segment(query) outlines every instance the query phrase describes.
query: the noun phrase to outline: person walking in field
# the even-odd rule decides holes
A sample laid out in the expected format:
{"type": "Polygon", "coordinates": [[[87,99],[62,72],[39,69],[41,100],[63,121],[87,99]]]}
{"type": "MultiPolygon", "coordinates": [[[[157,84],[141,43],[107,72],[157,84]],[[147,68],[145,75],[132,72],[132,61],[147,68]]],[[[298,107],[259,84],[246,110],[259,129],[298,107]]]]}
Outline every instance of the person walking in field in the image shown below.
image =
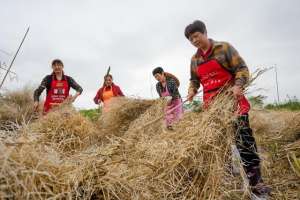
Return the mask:
{"type": "Polygon", "coordinates": [[[248,68],[243,59],[232,45],[227,42],[219,42],[208,38],[205,24],[201,21],[197,20],[185,28],[185,36],[197,50],[191,60],[190,71],[191,75],[190,80],[190,85],[188,91],[188,99],[192,101],[198,90],[201,84],[203,88],[203,98],[204,108],[208,108],[214,99],[225,87],[229,87],[237,102],[236,114],[237,116],[237,122],[235,126],[236,134],[236,144],[241,157],[243,166],[248,178],[251,189],[255,197],[266,197],[270,190],[263,182],[261,174],[260,163],[260,159],[257,152],[256,142],[252,134],[252,130],[249,124],[248,113],[250,109],[250,105],[243,93],[244,88],[249,80],[249,73],[248,68]]]}
{"type": "Polygon", "coordinates": [[[94,98],[94,103],[97,104],[103,103],[103,107],[104,111],[108,111],[109,105],[110,100],[114,97],[119,97],[124,96],[124,95],[119,86],[115,84],[114,84],[112,75],[110,74],[108,74],[104,76],[104,83],[102,87],[98,90],[95,97],[94,98]]]}
{"type": "Polygon", "coordinates": [[[64,66],[63,62],[60,59],[56,59],[52,61],[52,68],[53,72],[45,77],[43,79],[41,83],[38,88],[34,91],[34,105],[35,109],[37,109],[39,105],[39,98],[42,92],[46,89],[46,99],[44,103],[44,110],[43,108],[44,113],[48,113],[50,109],[59,105],[66,100],[69,100],[70,102],[74,102],[78,96],[82,93],[83,89],[82,88],[72,77],[65,75],[63,70],[64,66]],[[72,97],[69,93],[71,87],[75,90],[76,90],[76,94],[72,97]]]}
{"type": "Polygon", "coordinates": [[[156,80],[158,81],[156,85],[156,89],[159,96],[162,97],[167,98],[168,102],[166,107],[165,110],[165,123],[168,130],[173,130],[173,129],[172,125],[176,122],[182,117],[183,111],[182,100],[180,94],[178,90],[179,84],[180,84],[178,79],[173,75],[164,71],[162,67],[158,67],[154,69],[152,73],[156,80]]]}

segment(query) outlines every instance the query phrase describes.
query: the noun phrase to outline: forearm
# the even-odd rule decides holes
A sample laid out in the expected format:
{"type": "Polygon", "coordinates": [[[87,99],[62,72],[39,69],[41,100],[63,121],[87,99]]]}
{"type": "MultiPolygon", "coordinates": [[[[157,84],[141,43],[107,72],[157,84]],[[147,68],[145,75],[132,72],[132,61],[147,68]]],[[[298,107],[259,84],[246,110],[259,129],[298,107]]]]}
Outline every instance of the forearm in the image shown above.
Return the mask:
{"type": "Polygon", "coordinates": [[[34,102],[39,102],[39,98],[41,94],[45,88],[44,86],[40,85],[34,92],[33,99],[34,97],[34,102]]]}
{"type": "Polygon", "coordinates": [[[70,76],[69,81],[70,87],[74,89],[77,93],[79,93],[78,97],[83,91],[83,90],[81,86],[72,78],[70,76]]]}
{"type": "Polygon", "coordinates": [[[198,80],[190,80],[190,82],[188,90],[192,91],[196,93],[200,87],[200,84],[198,80]]]}
{"type": "Polygon", "coordinates": [[[249,82],[249,71],[247,66],[242,66],[241,68],[240,66],[235,75],[235,85],[242,87],[245,87],[249,82]]]}
{"type": "Polygon", "coordinates": [[[75,99],[82,94],[80,92],[76,92],[76,94],[74,96],[75,99]]]}
{"type": "Polygon", "coordinates": [[[195,92],[195,94],[200,87],[200,82],[196,71],[197,67],[198,66],[194,64],[196,63],[194,62],[191,63],[190,72],[190,79],[189,90],[191,90],[195,92]]]}

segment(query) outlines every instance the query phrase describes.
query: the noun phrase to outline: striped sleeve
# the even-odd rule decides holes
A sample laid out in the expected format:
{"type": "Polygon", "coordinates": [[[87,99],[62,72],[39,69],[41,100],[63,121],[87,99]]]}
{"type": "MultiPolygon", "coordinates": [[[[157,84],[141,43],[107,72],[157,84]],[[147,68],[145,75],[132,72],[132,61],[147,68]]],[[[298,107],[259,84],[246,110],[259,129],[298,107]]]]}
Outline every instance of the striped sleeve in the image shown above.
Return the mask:
{"type": "Polygon", "coordinates": [[[247,84],[249,80],[249,71],[247,66],[245,62],[238,52],[233,46],[228,43],[226,43],[225,50],[226,59],[228,63],[228,67],[231,72],[235,75],[235,85],[243,86],[247,84]]]}
{"type": "Polygon", "coordinates": [[[70,85],[70,87],[71,87],[75,90],[81,94],[83,90],[81,86],[71,77],[68,77],[68,81],[70,85]]]}
{"type": "Polygon", "coordinates": [[[189,89],[191,89],[195,91],[193,92],[197,92],[197,91],[200,87],[200,82],[196,72],[197,66],[197,60],[195,56],[193,56],[191,60],[190,69],[190,82],[189,89]]]}

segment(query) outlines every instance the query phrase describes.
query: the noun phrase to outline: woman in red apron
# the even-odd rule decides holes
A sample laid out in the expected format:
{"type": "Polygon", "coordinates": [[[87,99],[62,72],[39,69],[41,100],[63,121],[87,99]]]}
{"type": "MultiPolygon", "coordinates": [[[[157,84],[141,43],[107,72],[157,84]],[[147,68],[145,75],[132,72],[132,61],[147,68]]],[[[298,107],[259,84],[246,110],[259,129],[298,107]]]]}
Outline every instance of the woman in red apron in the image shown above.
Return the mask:
{"type": "Polygon", "coordinates": [[[176,122],[182,117],[183,111],[182,100],[178,90],[179,84],[179,80],[173,75],[164,71],[162,67],[158,67],[153,70],[153,75],[158,82],[156,85],[156,89],[160,97],[167,98],[169,102],[168,103],[165,109],[165,123],[168,130],[173,130],[173,129],[172,125],[176,122]]]}
{"type": "Polygon", "coordinates": [[[205,23],[197,20],[185,28],[185,37],[198,49],[196,53],[192,58],[191,63],[191,70],[190,87],[188,93],[189,100],[192,100],[201,84],[203,88],[203,96],[204,108],[208,108],[214,99],[225,87],[230,88],[237,102],[236,112],[237,118],[237,122],[234,126],[236,131],[236,145],[239,151],[244,168],[254,195],[262,197],[266,195],[270,192],[270,188],[264,185],[262,179],[260,169],[260,159],[257,152],[256,143],[249,124],[248,113],[250,109],[250,105],[243,93],[243,87],[248,83],[249,77],[249,73],[248,68],[243,60],[238,53],[229,43],[223,42],[219,42],[208,39],[205,23]]]}
{"type": "Polygon", "coordinates": [[[95,105],[96,104],[100,104],[102,101],[103,105],[103,111],[108,111],[110,101],[113,97],[124,96],[124,95],[119,86],[118,86],[113,83],[113,79],[112,75],[109,74],[104,77],[104,83],[102,87],[98,90],[96,95],[94,98],[95,105]]]}
{"type": "Polygon", "coordinates": [[[44,113],[47,113],[52,108],[59,105],[68,98],[73,102],[82,92],[82,88],[76,83],[74,79],[69,76],[65,75],[63,71],[64,66],[62,61],[58,59],[56,59],[52,61],[52,67],[53,71],[52,74],[46,76],[42,81],[40,85],[34,92],[34,105],[37,110],[39,103],[39,98],[44,89],[46,89],[47,94],[46,95],[46,99],[44,103],[44,113]],[[72,88],[76,90],[76,94],[74,96],[70,96],[69,94],[70,88],[72,88]]]}

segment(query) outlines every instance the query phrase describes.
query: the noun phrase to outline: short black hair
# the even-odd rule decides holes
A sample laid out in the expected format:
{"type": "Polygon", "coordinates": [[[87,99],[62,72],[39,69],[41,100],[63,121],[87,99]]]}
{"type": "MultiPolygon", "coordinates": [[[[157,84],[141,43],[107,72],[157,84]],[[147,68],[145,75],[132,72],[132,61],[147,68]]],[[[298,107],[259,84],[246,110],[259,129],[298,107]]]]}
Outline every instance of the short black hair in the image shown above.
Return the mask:
{"type": "Polygon", "coordinates": [[[152,72],[153,76],[158,73],[161,74],[164,72],[163,68],[161,67],[156,67],[152,72]]]}
{"type": "Polygon", "coordinates": [[[189,36],[194,33],[197,32],[199,32],[203,34],[207,33],[206,27],[205,23],[199,20],[195,20],[192,24],[190,24],[185,28],[185,32],[184,33],[186,38],[189,39],[189,36]]]}
{"type": "Polygon", "coordinates": [[[52,66],[56,65],[60,65],[64,66],[63,62],[59,59],[54,59],[52,62],[52,66]]]}

